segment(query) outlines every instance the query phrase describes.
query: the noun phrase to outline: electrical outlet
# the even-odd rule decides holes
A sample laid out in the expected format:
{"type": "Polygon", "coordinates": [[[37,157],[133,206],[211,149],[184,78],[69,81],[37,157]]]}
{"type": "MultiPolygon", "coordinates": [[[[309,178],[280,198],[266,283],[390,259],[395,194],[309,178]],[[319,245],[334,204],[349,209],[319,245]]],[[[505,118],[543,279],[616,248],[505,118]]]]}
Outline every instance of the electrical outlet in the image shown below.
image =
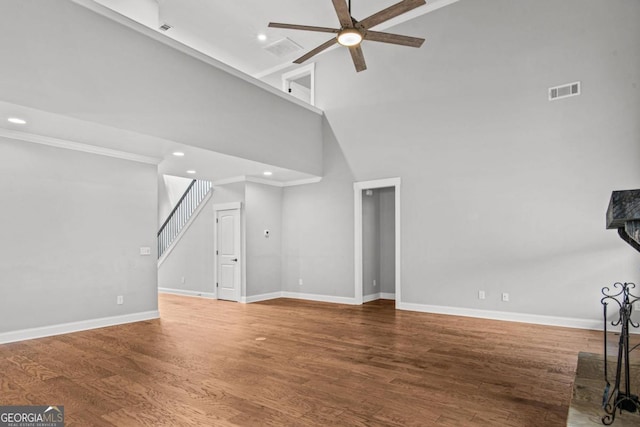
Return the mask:
{"type": "Polygon", "coordinates": [[[118,305],[122,305],[124,302],[123,297],[122,295],[118,295],[117,298],[117,303],[118,305]]]}
{"type": "Polygon", "coordinates": [[[181,283],[184,284],[185,282],[185,278],[183,275],[181,278],[181,283]]]}
{"type": "Polygon", "coordinates": [[[485,299],[486,295],[485,296],[485,291],[481,290],[479,290],[478,293],[478,299],[483,300],[485,299]]]}
{"type": "Polygon", "coordinates": [[[377,282],[374,278],[373,283],[373,287],[376,287],[377,286],[377,282]]]}
{"type": "Polygon", "coordinates": [[[303,286],[303,280],[301,277],[299,280],[299,286],[303,286]]]}
{"type": "Polygon", "coordinates": [[[504,302],[508,302],[509,300],[509,294],[505,292],[503,292],[502,295],[502,301],[504,302]]]}

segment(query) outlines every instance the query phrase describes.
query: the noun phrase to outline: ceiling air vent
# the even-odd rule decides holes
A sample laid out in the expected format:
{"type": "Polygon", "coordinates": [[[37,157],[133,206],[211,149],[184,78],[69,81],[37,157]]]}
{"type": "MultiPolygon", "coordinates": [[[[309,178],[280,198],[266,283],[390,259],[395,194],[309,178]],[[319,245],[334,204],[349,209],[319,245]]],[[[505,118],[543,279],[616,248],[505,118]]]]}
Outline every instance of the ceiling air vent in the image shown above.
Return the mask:
{"type": "Polygon", "coordinates": [[[164,24],[160,25],[159,30],[167,32],[165,31],[167,31],[172,28],[172,26],[166,23],[162,23],[164,24]]]}
{"type": "Polygon", "coordinates": [[[288,38],[284,38],[279,40],[264,47],[266,51],[278,57],[285,57],[293,53],[303,50],[303,48],[292,40],[288,38]]]}
{"type": "Polygon", "coordinates": [[[559,99],[573,96],[580,95],[580,87],[581,85],[579,81],[555,87],[549,88],[549,99],[550,101],[559,99]]]}

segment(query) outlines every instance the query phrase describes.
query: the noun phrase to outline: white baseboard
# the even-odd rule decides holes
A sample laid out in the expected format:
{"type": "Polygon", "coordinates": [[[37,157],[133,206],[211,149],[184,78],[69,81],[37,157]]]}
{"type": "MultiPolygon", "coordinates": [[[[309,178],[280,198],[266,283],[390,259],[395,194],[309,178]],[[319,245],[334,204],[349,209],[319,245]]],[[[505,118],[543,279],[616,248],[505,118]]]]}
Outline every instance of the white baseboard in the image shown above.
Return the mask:
{"type": "Polygon", "coordinates": [[[198,291],[186,290],[166,288],[158,288],[158,293],[162,293],[187,296],[196,297],[200,297],[214,299],[216,298],[215,293],[198,291]]]}
{"type": "Polygon", "coordinates": [[[274,299],[283,297],[282,296],[282,292],[278,291],[276,292],[268,293],[250,296],[245,297],[241,297],[240,303],[251,303],[268,300],[274,299]]]}
{"type": "Polygon", "coordinates": [[[497,320],[535,324],[583,329],[598,330],[602,330],[602,320],[572,318],[509,312],[505,312],[465,308],[429,305],[399,302],[397,308],[404,310],[469,317],[497,320]]]}
{"type": "MultiPolygon", "coordinates": [[[[396,305],[397,309],[429,313],[451,315],[496,320],[555,326],[574,328],[579,329],[602,330],[602,319],[586,319],[550,316],[521,313],[496,311],[455,307],[398,302],[396,305]]],[[[240,303],[250,303],[279,298],[285,298],[353,305],[357,304],[354,298],[284,291],[263,294],[246,297],[242,297],[240,303]]],[[[159,292],[191,296],[199,296],[213,298],[213,294],[190,291],[159,288],[159,292]]],[[[362,301],[367,302],[379,299],[395,300],[395,293],[385,293],[381,292],[364,296],[362,301]]],[[[0,335],[0,343],[2,343],[2,335],[0,335]]]]}
{"type": "Polygon", "coordinates": [[[373,301],[380,299],[380,293],[373,293],[375,294],[364,295],[363,298],[363,303],[365,303],[373,301]]]}
{"type": "Polygon", "coordinates": [[[311,294],[292,292],[282,291],[282,297],[285,298],[298,299],[315,301],[354,305],[356,304],[355,299],[356,298],[346,297],[331,296],[327,295],[311,294]]]}
{"type": "Polygon", "coordinates": [[[365,303],[381,299],[390,300],[395,300],[395,293],[390,293],[378,292],[380,293],[376,293],[363,296],[363,303],[365,303]]]}
{"type": "Polygon", "coordinates": [[[0,333],[0,344],[46,337],[112,326],[160,318],[158,310],[150,311],[88,320],[41,327],[26,329],[15,331],[0,333]]]}

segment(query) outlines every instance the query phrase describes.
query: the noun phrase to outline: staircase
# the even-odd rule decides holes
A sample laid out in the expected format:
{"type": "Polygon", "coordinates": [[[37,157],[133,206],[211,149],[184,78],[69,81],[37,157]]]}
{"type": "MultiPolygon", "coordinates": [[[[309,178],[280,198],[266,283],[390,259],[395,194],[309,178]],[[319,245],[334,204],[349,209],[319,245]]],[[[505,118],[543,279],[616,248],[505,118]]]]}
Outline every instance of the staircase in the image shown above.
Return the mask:
{"type": "Polygon", "coordinates": [[[176,239],[180,234],[200,205],[209,195],[212,190],[212,184],[210,181],[196,180],[194,179],[188,187],[157,233],[158,251],[158,259],[160,259],[164,253],[176,239]]]}

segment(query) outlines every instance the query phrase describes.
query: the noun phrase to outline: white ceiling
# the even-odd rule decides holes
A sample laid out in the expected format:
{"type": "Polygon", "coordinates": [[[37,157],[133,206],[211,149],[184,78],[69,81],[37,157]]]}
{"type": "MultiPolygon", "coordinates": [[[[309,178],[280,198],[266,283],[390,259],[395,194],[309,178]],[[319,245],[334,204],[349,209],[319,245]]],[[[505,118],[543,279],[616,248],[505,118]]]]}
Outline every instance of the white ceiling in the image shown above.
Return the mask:
{"type": "MultiPolygon", "coordinates": [[[[281,0],[275,1],[253,0],[234,1],[208,0],[94,0],[96,2],[157,31],[160,25],[166,23],[173,27],[164,34],[247,74],[259,77],[290,66],[292,61],[331,38],[332,34],[268,28],[268,22],[276,22],[340,28],[331,0],[281,0]],[[265,50],[265,46],[287,37],[304,49],[279,58],[265,50]],[[263,41],[258,40],[258,34],[264,34],[267,38],[263,41]]],[[[351,0],[352,16],[356,19],[361,20],[399,1],[395,0],[351,0]]],[[[382,30],[452,3],[459,0],[431,0],[428,4],[380,25],[375,29],[382,30]]],[[[406,34],[418,37],[427,37],[427,34],[406,34]]]]}

